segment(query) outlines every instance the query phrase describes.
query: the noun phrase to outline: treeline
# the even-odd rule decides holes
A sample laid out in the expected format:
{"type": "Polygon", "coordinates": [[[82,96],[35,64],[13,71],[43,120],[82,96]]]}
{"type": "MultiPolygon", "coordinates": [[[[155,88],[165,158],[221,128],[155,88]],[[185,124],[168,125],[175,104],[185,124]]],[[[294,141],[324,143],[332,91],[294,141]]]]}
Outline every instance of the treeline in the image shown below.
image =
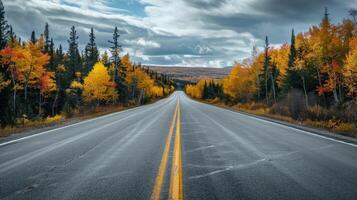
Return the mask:
{"type": "Polygon", "coordinates": [[[69,50],[65,52],[60,44],[57,48],[50,36],[50,29],[49,24],[45,25],[44,31],[38,38],[33,30],[29,41],[23,41],[14,32],[12,28],[5,19],[5,9],[0,0],[0,118],[1,126],[14,125],[20,121],[43,118],[63,113],[68,115],[101,105],[114,105],[141,104],[149,101],[154,98],[164,97],[173,91],[173,83],[168,76],[154,72],[130,61],[129,55],[121,56],[121,46],[119,40],[120,35],[117,27],[114,28],[113,37],[109,42],[110,46],[110,58],[106,50],[101,56],[96,44],[94,29],[92,28],[89,35],[89,40],[83,52],[78,49],[78,36],[75,26],[71,27],[68,40],[69,50]]]}
{"type": "Polygon", "coordinates": [[[218,98],[223,99],[224,95],[223,86],[220,82],[212,80],[201,80],[196,83],[198,84],[192,85],[190,84],[186,85],[185,90],[188,94],[195,98],[207,100],[205,99],[213,99],[218,98]]]}
{"type": "MultiPolygon", "coordinates": [[[[342,121],[357,122],[357,24],[348,18],[337,24],[331,24],[326,8],[325,14],[320,25],[312,26],[307,32],[295,34],[293,29],[290,44],[284,44],[278,48],[271,47],[266,36],[264,51],[258,54],[255,47],[253,51],[252,58],[236,64],[229,75],[224,80],[214,81],[222,86],[224,95],[215,94],[211,97],[218,97],[228,104],[240,104],[258,102],[270,108],[271,112],[289,116],[295,119],[327,120],[334,119],[342,121]]],[[[185,92],[196,98],[204,98],[203,80],[196,85],[188,85],[185,92]]]]}

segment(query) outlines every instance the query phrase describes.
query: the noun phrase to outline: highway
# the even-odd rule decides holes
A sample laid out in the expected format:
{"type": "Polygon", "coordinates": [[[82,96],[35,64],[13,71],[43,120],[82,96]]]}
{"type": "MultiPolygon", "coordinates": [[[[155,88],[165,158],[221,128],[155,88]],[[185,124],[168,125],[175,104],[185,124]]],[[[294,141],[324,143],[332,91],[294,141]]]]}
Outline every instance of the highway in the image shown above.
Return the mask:
{"type": "Polygon", "coordinates": [[[198,102],[188,98],[182,91],[177,91],[167,98],[151,104],[112,114],[13,140],[0,143],[0,199],[32,199],[36,200],[77,199],[131,199],[135,200],[184,199],[201,199],[205,200],[228,199],[340,199],[357,199],[357,146],[355,145],[311,133],[198,102]]]}

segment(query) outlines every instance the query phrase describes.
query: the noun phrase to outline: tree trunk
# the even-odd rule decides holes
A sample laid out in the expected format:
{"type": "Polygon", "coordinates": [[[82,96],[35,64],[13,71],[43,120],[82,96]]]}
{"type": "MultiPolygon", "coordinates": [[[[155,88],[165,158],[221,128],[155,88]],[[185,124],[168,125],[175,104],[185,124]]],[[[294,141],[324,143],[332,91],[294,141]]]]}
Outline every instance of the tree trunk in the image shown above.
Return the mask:
{"type": "Polygon", "coordinates": [[[266,95],[265,93],[266,99],[267,106],[269,104],[268,89],[268,72],[266,69],[265,74],[265,89],[266,95]]]}
{"type": "Polygon", "coordinates": [[[272,74],[271,76],[272,86],[273,94],[274,102],[276,102],[276,91],[275,84],[275,80],[272,74]]]}
{"type": "Polygon", "coordinates": [[[26,80],[25,83],[25,89],[24,87],[25,93],[25,103],[24,101],[25,105],[25,114],[28,115],[28,107],[27,103],[28,89],[28,85],[32,71],[33,71],[33,66],[31,66],[31,67],[28,74],[26,74],[25,79],[26,80]]]}
{"type": "Polygon", "coordinates": [[[334,100],[336,105],[340,103],[339,102],[337,91],[335,87],[333,91],[334,100]]]}
{"type": "Polygon", "coordinates": [[[305,78],[303,75],[300,75],[301,78],[303,83],[303,87],[305,99],[305,103],[307,110],[309,107],[309,102],[307,93],[306,89],[306,85],[305,78]]]}
{"type": "Polygon", "coordinates": [[[59,90],[57,90],[54,101],[52,105],[52,116],[56,115],[55,114],[55,109],[57,105],[58,98],[59,94],[59,90]]]}
{"type": "Polygon", "coordinates": [[[28,84],[26,81],[24,91],[24,98],[25,110],[25,114],[28,115],[28,105],[27,101],[28,91],[28,84]]]}
{"type": "Polygon", "coordinates": [[[16,116],[16,96],[17,92],[15,79],[12,77],[13,89],[13,112],[15,118],[16,116]]]}
{"type": "MultiPolygon", "coordinates": [[[[338,84],[338,88],[339,88],[339,99],[340,99],[340,101],[343,103],[344,102],[344,98],[343,99],[342,90],[343,90],[342,87],[340,83],[338,84]]],[[[339,81],[340,82],[340,81],[339,81]]]]}
{"type": "MultiPolygon", "coordinates": [[[[318,68],[316,68],[317,74],[319,85],[321,87],[322,87],[322,83],[321,76],[320,72],[318,68]]],[[[324,105],[327,106],[325,93],[323,93],[323,97],[324,105]]]]}
{"type": "Polygon", "coordinates": [[[42,111],[42,95],[40,91],[39,98],[39,114],[38,112],[39,117],[41,117],[42,111]]]}

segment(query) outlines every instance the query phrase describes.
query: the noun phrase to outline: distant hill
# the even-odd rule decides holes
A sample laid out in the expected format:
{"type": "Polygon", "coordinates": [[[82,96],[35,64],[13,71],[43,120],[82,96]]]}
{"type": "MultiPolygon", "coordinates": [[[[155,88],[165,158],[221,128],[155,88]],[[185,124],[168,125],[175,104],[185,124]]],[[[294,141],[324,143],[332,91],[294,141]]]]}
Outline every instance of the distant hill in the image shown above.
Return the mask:
{"type": "Polygon", "coordinates": [[[174,79],[189,81],[196,81],[200,79],[222,79],[229,74],[232,68],[231,67],[219,68],[197,67],[187,67],[167,66],[146,66],[144,67],[149,67],[150,69],[159,73],[171,75],[170,76],[174,79]]]}

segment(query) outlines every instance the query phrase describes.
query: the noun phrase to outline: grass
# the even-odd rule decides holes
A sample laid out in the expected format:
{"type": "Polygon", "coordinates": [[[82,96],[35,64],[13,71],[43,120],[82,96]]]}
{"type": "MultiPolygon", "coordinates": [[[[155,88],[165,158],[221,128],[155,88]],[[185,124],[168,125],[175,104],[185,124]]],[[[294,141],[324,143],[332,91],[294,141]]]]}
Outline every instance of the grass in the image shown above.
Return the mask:
{"type": "MultiPolygon", "coordinates": [[[[133,103],[129,103],[129,105],[125,106],[119,105],[103,106],[99,106],[94,109],[86,109],[82,112],[76,111],[72,113],[74,114],[68,115],[62,114],[51,117],[43,118],[45,119],[29,120],[23,120],[19,119],[14,127],[10,127],[0,128],[0,137],[6,137],[11,135],[25,132],[37,129],[49,127],[66,123],[72,123],[102,116],[108,114],[125,110],[132,108],[137,107],[137,105],[133,103]]],[[[151,103],[155,102],[160,99],[156,99],[149,102],[151,103]]]]}
{"type": "Polygon", "coordinates": [[[14,127],[7,127],[0,129],[0,137],[4,137],[8,136],[12,134],[18,133],[35,128],[40,128],[52,126],[56,124],[62,123],[66,121],[66,118],[62,115],[55,115],[57,116],[49,117],[44,119],[32,120],[19,120],[14,127]]]}
{"type": "Polygon", "coordinates": [[[237,104],[229,106],[220,101],[219,101],[215,100],[203,101],[207,103],[221,107],[227,108],[255,115],[269,118],[273,119],[287,122],[299,125],[303,125],[308,127],[320,129],[346,136],[357,138],[357,125],[353,123],[341,122],[343,121],[335,119],[325,120],[319,120],[321,121],[308,119],[302,120],[296,120],[291,117],[277,114],[272,114],[271,107],[268,107],[262,104],[253,103],[245,104],[237,104]]]}

